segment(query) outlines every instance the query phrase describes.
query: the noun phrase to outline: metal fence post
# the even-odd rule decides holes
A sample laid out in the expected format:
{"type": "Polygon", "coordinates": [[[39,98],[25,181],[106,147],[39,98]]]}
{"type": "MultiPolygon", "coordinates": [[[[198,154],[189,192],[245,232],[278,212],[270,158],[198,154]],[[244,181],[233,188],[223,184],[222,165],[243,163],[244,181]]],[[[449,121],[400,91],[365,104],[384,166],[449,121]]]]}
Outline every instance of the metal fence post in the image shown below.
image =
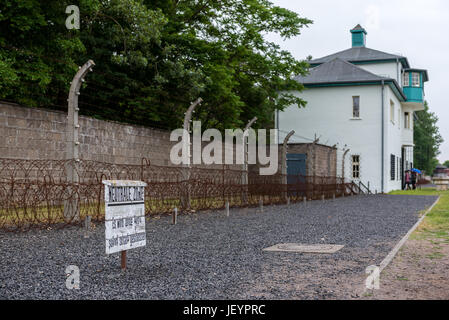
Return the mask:
{"type": "Polygon", "coordinates": [[[191,145],[190,140],[190,124],[193,112],[197,105],[201,104],[203,98],[199,98],[193,102],[185,113],[183,127],[186,137],[183,137],[183,154],[187,153],[188,160],[188,164],[183,164],[182,174],[184,182],[186,185],[181,195],[181,205],[182,209],[186,210],[190,209],[191,205],[190,196],[191,192],[190,179],[191,159],[190,148],[191,145]]]}
{"type": "MultiPolygon", "coordinates": [[[[77,71],[71,83],[68,99],[68,111],[66,135],[66,159],[68,160],[66,168],[67,182],[71,184],[73,188],[79,181],[78,164],[80,160],[79,153],[79,123],[78,114],[79,110],[78,103],[78,99],[82,82],[84,82],[84,78],[89,71],[92,71],[92,67],[96,64],[91,60],[89,60],[77,71]]],[[[76,191],[72,189],[73,193],[73,197],[64,201],[64,219],[70,221],[70,220],[79,221],[80,217],[78,196],[76,191]]]]}
{"type": "Polygon", "coordinates": [[[292,131],[288,133],[283,142],[281,156],[281,172],[283,181],[282,182],[284,186],[285,190],[285,192],[284,196],[287,200],[289,203],[288,195],[288,189],[287,168],[287,150],[288,146],[287,145],[290,138],[296,133],[293,129],[292,131]]]}
{"type": "Polygon", "coordinates": [[[346,149],[343,155],[342,162],[342,176],[344,182],[345,180],[345,158],[348,153],[350,150],[351,149],[347,149],[347,151],[346,149]]]}
{"type": "Polygon", "coordinates": [[[249,184],[248,177],[248,146],[247,141],[248,141],[247,137],[249,133],[248,131],[251,127],[257,120],[257,117],[255,117],[251,120],[250,120],[244,129],[243,134],[243,147],[244,159],[244,163],[242,166],[242,189],[243,187],[242,200],[242,201],[245,206],[248,202],[248,182],[249,184]]]}
{"type": "Polygon", "coordinates": [[[177,221],[178,209],[179,208],[175,207],[173,213],[172,220],[172,224],[175,225],[177,224],[177,221]]]}

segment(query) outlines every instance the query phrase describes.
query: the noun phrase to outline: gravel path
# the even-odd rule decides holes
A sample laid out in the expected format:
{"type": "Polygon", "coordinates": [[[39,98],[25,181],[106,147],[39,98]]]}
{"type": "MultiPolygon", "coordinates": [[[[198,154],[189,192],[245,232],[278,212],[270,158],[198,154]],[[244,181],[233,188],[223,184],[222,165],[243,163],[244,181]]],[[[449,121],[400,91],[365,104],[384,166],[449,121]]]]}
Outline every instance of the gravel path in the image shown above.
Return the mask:
{"type": "Polygon", "coordinates": [[[128,272],[120,271],[120,254],[105,255],[104,225],[98,224],[88,239],[84,239],[84,231],[75,227],[59,230],[32,231],[22,234],[0,232],[0,299],[239,299],[349,299],[359,297],[363,289],[366,266],[379,264],[393,247],[418,219],[418,212],[430,206],[437,198],[429,196],[403,196],[378,195],[355,197],[295,204],[289,206],[265,207],[263,214],[254,209],[231,209],[231,215],[228,219],[222,211],[179,216],[177,225],[172,226],[170,217],[152,218],[147,223],[147,247],[128,251],[128,272]],[[341,244],[346,246],[336,254],[308,254],[263,252],[262,249],[276,244],[291,242],[309,244],[341,244]],[[69,265],[77,265],[80,269],[80,290],[68,290],[65,286],[65,268],[69,265]]]}

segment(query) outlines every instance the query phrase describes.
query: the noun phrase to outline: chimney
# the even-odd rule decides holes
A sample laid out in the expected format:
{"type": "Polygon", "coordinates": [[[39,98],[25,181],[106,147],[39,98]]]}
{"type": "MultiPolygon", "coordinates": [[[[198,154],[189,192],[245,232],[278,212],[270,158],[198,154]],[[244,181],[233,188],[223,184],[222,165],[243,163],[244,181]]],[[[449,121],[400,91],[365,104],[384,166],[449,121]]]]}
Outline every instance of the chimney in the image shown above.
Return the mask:
{"type": "Polygon", "coordinates": [[[366,37],[367,33],[365,29],[358,24],[354,29],[350,30],[350,31],[352,35],[352,47],[365,47],[366,45],[366,37]]]}

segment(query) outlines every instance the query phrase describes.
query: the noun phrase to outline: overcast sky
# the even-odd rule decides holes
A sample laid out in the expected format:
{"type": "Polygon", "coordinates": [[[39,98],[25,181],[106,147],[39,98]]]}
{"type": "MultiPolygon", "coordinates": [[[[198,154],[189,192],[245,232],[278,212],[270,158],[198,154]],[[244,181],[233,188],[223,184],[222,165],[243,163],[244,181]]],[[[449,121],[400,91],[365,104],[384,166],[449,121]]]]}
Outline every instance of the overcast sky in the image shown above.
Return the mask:
{"type": "Polygon", "coordinates": [[[449,1],[445,0],[370,0],[366,1],[354,0],[316,0],[310,1],[270,0],[277,5],[291,10],[314,21],[310,27],[304,29],[301,35],[295,38],[284,41],[280,37],[271,35],[267,39],[280,44],[282,48],[288,50],[298,59],[303,59],[310,55],[317,58],[343,50],[351,48],[351,36],[349,30],[360,23],[367,31],[367,47],[395,54],[400,54],[407,57],[412,68],[428,69],[430,81],[425,84],[426,99],[432,112],[436,113],[439,118],[438,126],[445,141],[441,147],[440,162],[449,161],[449,105],[447,101],[449,94],[448,80],[449,74],[449,1]]]}

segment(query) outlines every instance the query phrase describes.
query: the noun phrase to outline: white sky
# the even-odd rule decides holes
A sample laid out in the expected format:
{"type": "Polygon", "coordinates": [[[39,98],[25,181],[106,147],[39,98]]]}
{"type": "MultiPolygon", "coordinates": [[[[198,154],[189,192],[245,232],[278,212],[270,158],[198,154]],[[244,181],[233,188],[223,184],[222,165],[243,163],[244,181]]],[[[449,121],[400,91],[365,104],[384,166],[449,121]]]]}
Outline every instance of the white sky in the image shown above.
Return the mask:
{"type": "Polygon", "coordinates": [[[429,103],[430,110],[436,113],[439,118],[438,126],[445,141],[440,148],[441,153],[439,157],[441,163],[449,159],[449,108],[447,100],[449,96],[448,84],[449,80],[449,1],[445,0],[370,0],[366,1],[354,0],[320,0],[306,1],[284,0],[271,0],[274,4],[294,11],[315,22],[308,28],[304,28],[300,36],[284,41],[278,35],[269,35],[266,39],[276,42],[284,49],[288,50],[298,59],[303,59],[310,55],[317,58],[343,50],[351,48],[351,36],[349,31],[359,23],[367,30],[367,47],[394,54],[400,54],[407,57],[412,68],[428,69],[430,81],[425,84],[426,99],[429,103]]]}

